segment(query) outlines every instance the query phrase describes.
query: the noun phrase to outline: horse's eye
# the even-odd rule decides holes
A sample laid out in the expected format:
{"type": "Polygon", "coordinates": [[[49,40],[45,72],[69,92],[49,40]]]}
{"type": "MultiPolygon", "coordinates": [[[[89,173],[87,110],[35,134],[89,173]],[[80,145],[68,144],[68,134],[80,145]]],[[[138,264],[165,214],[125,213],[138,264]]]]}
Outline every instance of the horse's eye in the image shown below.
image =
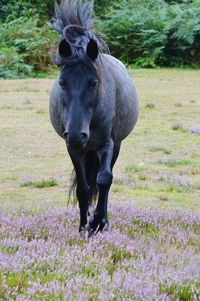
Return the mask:
{"type": "Polygon", "coordinates": [[[61,87],[65,87],[66,83],[63,79],[59,79],[59,83],[61,87]]]}
{"type": "Polygon", "coordinates": [[[98,82],[98,80],[94,79],[96,80],[91,80],[89,81],[89,85],[91,88],[95,88],[97,86],[98,82]]]}

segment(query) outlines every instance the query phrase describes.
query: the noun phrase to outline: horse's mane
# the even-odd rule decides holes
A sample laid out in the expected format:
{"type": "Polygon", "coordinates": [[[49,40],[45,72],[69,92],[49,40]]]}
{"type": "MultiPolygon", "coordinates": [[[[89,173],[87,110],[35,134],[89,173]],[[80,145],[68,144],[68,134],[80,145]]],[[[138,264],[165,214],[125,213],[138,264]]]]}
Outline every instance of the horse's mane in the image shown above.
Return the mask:
{"type": "MultiPolygon", "coordinates": [[[[55,16],[50,24],[51,28],[55,30],[60,33],[61,40],[64,39],[71,45],[76,46],[77,44],[80,49],[80,45],[84,47],[87,42],[91,39],[95,40],[101,53],[105,53],[109,52],[108,48],[105,42],[101,38],[91,27],[92,23],[93,5],[93,0],[61,0],[60,6],[55,0],[55,16]]],[[[70,60],[66,61],[54,55],[53,62],[58,65],[70,64],[70,60]]],[[[76,58],[71,58],[71,64],[77,59],[85,60],[84,59],[83,51],[76,51],[76,58]]]]}

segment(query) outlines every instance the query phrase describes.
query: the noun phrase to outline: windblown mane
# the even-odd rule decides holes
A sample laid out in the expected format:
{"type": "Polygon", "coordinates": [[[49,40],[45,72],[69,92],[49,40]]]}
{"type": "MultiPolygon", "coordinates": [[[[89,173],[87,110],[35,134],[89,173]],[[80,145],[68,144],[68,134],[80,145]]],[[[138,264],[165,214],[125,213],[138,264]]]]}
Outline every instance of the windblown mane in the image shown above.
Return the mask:
{"type": "Polygon", "coordinates": [[[97,42],[100,53],[105,53],[110,52],[106,44],[99,35],[95,33],[91,27],[92,22],[93,4],[93,0],[61,0],[60,6],[55,0],[55,16],[50,24],[50,27],[58,32],[59,32],[61,40],[65,39],[75,50],[72,56],[66,60],[62,58],[56,54],[54,54],[53,59],[53,63],[59,66],[70,64],[69,65],[76,63],[77,60],[81,60],[88,64],[92,63],[84,56],[84,49],[88,42],[92,39],[97,42]]]}

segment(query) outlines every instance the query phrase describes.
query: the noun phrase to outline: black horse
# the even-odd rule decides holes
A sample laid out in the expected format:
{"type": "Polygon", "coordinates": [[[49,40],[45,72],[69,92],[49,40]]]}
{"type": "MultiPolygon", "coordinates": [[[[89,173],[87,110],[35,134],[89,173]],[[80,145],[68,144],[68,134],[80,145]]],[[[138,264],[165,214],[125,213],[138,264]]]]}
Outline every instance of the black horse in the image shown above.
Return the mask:
{"type": "Polygon", "coordinates": [[[92,30],[90,26],[93,7],[93,1],[71,1],[63,0],[60,6],[56,5],[56,16],[51,26],[60,33],[60,40],[57,53],[54,57],[55,64],[61,68],[60,75],[56,81],[52,90],[50,100],[50,118],[56,132],[64,139],[76,173],[76,194],[80,209],[80,226],[79,230],[82,236],[87,231],[91,234],[100,231],[106,231],[108,227],[107,208],[108,196],[113,177],[112,170],[119,153],[121,142],[131,131],[137,122],[138,114],[138,103],[134,86],[123,64],[115,58],[105,53],[107,49],[106,44],[92,30]],[[92,216],[88,217],[89,206],[94,197],[98,191],[98,199],[96,208],[92,216]]]}

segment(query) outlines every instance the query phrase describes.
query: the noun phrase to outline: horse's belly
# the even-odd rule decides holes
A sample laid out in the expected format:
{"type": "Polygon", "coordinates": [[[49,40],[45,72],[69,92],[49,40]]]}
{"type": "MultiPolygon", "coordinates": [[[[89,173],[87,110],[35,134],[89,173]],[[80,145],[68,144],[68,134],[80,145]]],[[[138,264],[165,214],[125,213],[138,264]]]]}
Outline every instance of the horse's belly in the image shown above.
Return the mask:
{"type": "Polygon", "coordinates": [[[116,109],[115,128],[115,132],[116,140],[120,141],[126,138],[128,135],[133,129],[137,121],[138,117],[138,102],[136,92],[132,82],[128,78],[128,82],[123,86],[123,88],[118,90],[117,100],[116,105],[116,109]]]}
{"type": "Polygon", "coordinates": [[[120,61],[113,57],[109,55],[104,55],[104,59],[105,59],[107,63],[115,81],[116,89],[116,98],[115,119],[113,131],[115,140],[119,142],[127,137],[134,127],[137,121],[138,117],[138,101],[136,91],[134,86],[133,81],[129,76],[127,71],[124,65],[120,61]]]}

